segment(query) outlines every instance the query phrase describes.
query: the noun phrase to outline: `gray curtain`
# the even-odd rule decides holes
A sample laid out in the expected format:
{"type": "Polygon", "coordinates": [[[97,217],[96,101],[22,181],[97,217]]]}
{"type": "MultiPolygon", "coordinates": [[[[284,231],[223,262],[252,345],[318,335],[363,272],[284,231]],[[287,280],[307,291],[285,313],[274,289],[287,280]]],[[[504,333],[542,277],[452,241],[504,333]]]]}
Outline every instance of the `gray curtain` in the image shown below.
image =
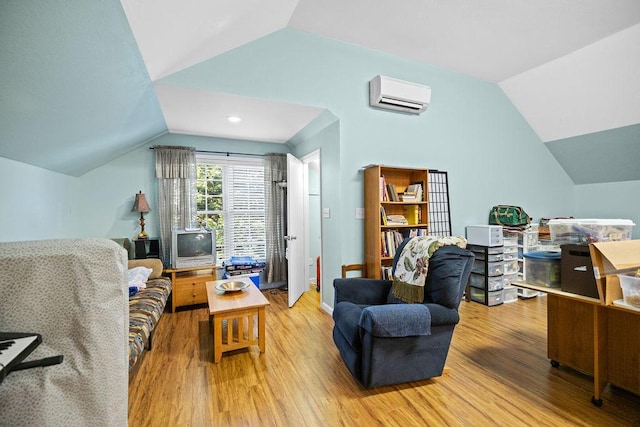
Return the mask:
{"type": "Polygon", "coordinates": [[[266,224],[266,277],[268,283],[287,281],[287,265],[285,255],[286,247],[284,239],[286,227],[286,196],[287,166],[286,155],[280,154],[266,154],[264,167],[266,210],[265,214],[266,224]]]}
{"type": "Polygon", "coordinates": [[[156,162],[156,173],[158,188],[158,206],[160,226],[160,236],[163,259],[166,263],[170,262],[171,233],[173,229],[182,229],[195,226],[197,213],[196,198],[197,194],[196,181],[196,153],[193,147],[154,146],[156,162]]]}

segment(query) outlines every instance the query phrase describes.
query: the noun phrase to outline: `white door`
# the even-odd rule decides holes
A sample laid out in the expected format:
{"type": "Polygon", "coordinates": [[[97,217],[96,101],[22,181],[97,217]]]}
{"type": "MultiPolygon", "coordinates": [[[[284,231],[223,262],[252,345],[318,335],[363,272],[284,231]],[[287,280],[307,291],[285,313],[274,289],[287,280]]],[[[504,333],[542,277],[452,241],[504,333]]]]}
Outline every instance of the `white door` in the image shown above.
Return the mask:
{"type": "Polygon", "coordinates": [[[304,169],[303,162],[291,155],[287,153],[287,235],[284,237],[287,243],[288,269],[288,298],[289,308],[293,305],[308,288],[308,284],[304,272],[305,254],[306,246],[304,230],[304,214],[303,210],[304,192],[303,179],[304,181],[304,169]]]}

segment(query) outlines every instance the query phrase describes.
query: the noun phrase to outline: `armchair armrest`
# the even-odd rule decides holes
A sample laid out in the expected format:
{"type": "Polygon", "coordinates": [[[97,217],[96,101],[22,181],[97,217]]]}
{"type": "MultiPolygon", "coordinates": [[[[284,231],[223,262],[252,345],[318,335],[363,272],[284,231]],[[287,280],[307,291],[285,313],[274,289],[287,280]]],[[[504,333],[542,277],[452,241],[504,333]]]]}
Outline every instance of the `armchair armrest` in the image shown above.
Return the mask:
{"type": "Polygon", "coordinates": [[[427,307],[431,315],[431,326],[455,325],[460,321],[459,313],[456,309],[447,307],[439,304],[431,303],[426,303],[423,305],[427,307]]]}
{"type": "Polygon", "coordinates": [[[424,304],[385,304],[387,305],[370,306],[363,309],[359,322],[360,326],[372,335],[379,337],[402,337],[422,335],[431,335],[431,315],[429,310],[424,304]]]}
{"type": "Polygon", "coordinates": [[[387,280],[382,280],[362,278],[336,278],[333,283],[335,291],[335,304],[344,301],[348,301],[355,304],[368,305],[384,304],[391,288],[392,282],[387,280]]]}

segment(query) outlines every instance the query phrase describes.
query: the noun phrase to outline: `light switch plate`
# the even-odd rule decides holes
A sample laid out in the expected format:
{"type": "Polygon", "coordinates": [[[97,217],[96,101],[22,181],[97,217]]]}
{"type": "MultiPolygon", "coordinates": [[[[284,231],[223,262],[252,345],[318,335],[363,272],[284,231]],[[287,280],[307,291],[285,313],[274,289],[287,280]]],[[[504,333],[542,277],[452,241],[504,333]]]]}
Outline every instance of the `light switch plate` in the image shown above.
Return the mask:
{"type": "Polygon", "coordinates": [[[356,219],[365,219],[365,209],[363,208],[356,208],[356,219]]]}
{"type": "Polygon", "coordinates": [[[323,218],[330,218],[330,208],[323,208],[322,213],[323,218]]]}

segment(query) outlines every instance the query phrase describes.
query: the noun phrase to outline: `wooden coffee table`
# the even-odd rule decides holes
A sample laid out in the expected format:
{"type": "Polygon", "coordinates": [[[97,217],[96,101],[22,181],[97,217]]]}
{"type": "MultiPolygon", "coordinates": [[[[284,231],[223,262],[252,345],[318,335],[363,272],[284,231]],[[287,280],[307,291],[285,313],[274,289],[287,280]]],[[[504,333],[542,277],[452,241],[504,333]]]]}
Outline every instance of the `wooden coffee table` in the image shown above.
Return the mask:
{"type": "Polygon", "coordinates": [[[260,291],[249,278],[236,278],[206,282],[207,295],[210,313],[210,319],[213,324],[214,352],[214,362],[219,363],[224,352],[245,348],[254,345],[258,345],[261,353],[265,353],[265,307],[270,304],[260,291]],[[216,289],[218,284],[230,281],[240,281],[250,284],[246,289],[235,292],[223,292],[216,289]],[[226,328],[223,328],[223,321],[226,321],[226,328]]]}

